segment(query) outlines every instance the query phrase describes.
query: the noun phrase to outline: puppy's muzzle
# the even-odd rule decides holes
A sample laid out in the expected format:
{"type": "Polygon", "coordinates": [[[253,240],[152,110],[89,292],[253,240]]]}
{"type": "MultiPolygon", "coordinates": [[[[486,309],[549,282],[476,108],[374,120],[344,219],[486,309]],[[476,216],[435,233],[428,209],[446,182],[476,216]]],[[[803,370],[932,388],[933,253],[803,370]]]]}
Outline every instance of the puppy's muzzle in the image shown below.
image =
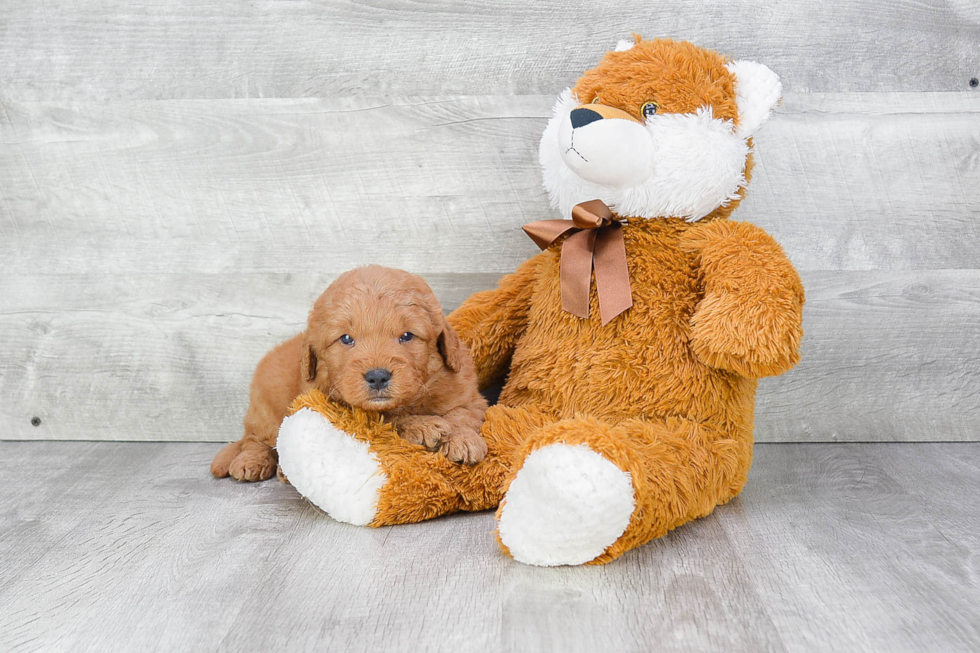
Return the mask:
{"type": "Polygon", "coordinates": [[[387,388],[392,377],[392,374],[389,370],[381,368],[376,368],[368,371],[364,375],[364,379],[368,386],[375,392],[379,392],[387,388]]]}

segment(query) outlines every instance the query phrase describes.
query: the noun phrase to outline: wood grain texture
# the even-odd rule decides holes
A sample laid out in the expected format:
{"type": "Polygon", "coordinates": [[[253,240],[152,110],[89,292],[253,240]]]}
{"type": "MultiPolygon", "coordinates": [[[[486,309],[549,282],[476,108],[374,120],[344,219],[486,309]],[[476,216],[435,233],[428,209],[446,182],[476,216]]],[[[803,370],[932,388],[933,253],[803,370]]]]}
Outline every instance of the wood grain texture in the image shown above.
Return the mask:
{"type": "Polygon", "coordinates": [[[761,445],[738,510],[722,513],[722,523],[732,545],[731,554],[749,569],[750,582],[774,623],[787,625],[798,634],[788,647],[797,650],[875,650],[964,651],[977,648],[980,614],[972,594],[980,584],[976,555],[980,517],[974,501],[980,450],[974,445],[761,445]],[[952,527],[943,515],[948,509],[962,520],[952,527]],[[963,463],[951,470],[954,459],[963,463]]]}
{"type": "MultiPolygon", "coordinates": [[[[0,277],[0,335],[0,397],[0,437],[8,439],[206,440],[228,441],[238,437],[247,401],[247,387],[255,365],[268,349],[302,329],[311,303],[335,275],[326,273],[249,274],[42,275],[0,277]],[[40,427],[31,426],[33,416],[43,420],[40,427]]],[[[808,298],[804,316],[803,360],[797,368],[781,377],[761,381],[757,402],[756,438],[768,442],[860,441],[959,441],[980,439],[980,270],[803,272],[808,298]]],[[[496,274],[428,275],[445,308],[450,311],[473,292],[495,285],[496,274]]]]}
{"type": "Polygon", "coordinates": [[[976,270],[927,271],[805,272],[802,277],[808,294],[804,312],[803,358],[799,365],[785,375],[760,381],[756,412],[756,438],[760,441],[783,442],[831,441],[959,441],[980,439],[980,273],[976,270]]]}
{"type": "Polygon", "coordinates": [[[0,442],[0,455],[9,464],[0,484],[0,649],[7,651],[155,650],[426,651],[681,651],[973,651],[980,647],[980,578],[976,566],[980,512],[973,498],[980,490],[980,444],[760,445],[743,495],[711,514],[604,567],[543,569],[524,566],[503,556],[493,542],[491,513],[456,515],[417,525],[367,529],[336,523],[301,500],[292,488],[278,483],[244,484],[210,479],[206,466],[217,447],[205,444],[0,442]]]}
{"type": "MultiPolygon", "coordinates": [[[[368,99],[30,103],[6,103],[0,118],[0,273],[338,272],[370,261],[430,273],[507,273],[537,250],[518,227],[529,221],[553,216],[541,185],[536,148],[551,107],[551,96],[382,100],[368,99]]],[[[975,268],[980,231],[980,92],[949,94],[878,94],[790,97],[757,138],[757,164],[749,194],[736,216],[766,228],[783,244],[798,267],[810,270],[975,268]]]]}
{"type": "Polygon", "coordinates": [[[742,58],[758,58],[782,73],[791,91],[833,92],[967,90],[968,79],[980,70],[980,10],[973,1],[929,2],[875,0],[855,4],[846,0],[771,2],[756,0],[705,3],[695,0],[636,2],[628,0],[575,1],[544,0],[530,4],[519,0],[410,2],[402,0],[339,2],[272,1],[252,4],[228,0],[199,3],[102,0],[91,2],[67,0],[57,3],[5,3],[0,30],[0,74],[6,94],[17,100],[319,97],[371,93],[393,95],[555,93],[631,32],[684,39],[742,58]]]}
{"type": "MultiPolygon", "coordinates": [[[[556,90],[513,80],[498,88],[484,65],[502,66],[509,43],[460,65],[487,77],[479,95],[426,97],[407,93],[472,91],[450,65],[439,86],[403,86],[402,65],[423,69],[404,56],[370,74],[337,68],[335,94],[315,85],[296,95],[327,94],[327,99],[219,99],[286,93],[296,67],[278,68],[245,93],[221,91],[221,65],[192,47],[195,32],[271,39],[256,9],[215,2],[206,9],[177,5],[11,7],[4,17],[0,54],[24,45],[0,64],[12,83],[0,91],[0,430],[8,438],[231,440],[237,436],[251,369],[269,346],[299,330],[312,299],[338,272],[372,261],[426,274],[450,308],[537,252],[519,225],[553,215],[540,185],[536,147],[554,96],[507,94],[556,90]],[[111,43],[134,57],[85,59],[111,43]],[[191,81],[182,55],[210,69],[191,81]],[[24,66],[39,51],[51,58],[46,67],[24,66]],[[227,18],[219,27],[199,18],[227,18]],[[106,41],[90,37],[97,24],[106,41]]],[[[756,432],[761,441],[967,440],[980,438],[977,383],[980,192],[980,92],[956,93],[897,92],[791,93],[757,140],[757,167],[748,197],[736,215],[770,230],[804,274],[809,291],[804,362],[787,377],[762,382],[756,432]]],[[[342,40],[380,11],[395,33],[420,19],[421,7],[279,3],[280,33],[302,44],[292,28],[310,30],[318,23],[297,18],[344,13],[342,40]]],[[[915,19],[923,37],[972,25],[969,8],[898,3],[878,13],[915,19]]],[[[760,48],[758,58],[779,67],[780,40],[795,28],[739,33],[736,51],[760,48]]],[[[487,19],[484,5],[429,5],[431,21],[487,19]]],[[[850,90],[865,61],[852,51],[853,68],[832,69],[833,57],[820,51],[822,71],[850,90]]],[[[213,44],[231,66],[250,66],[268,45],[246,52],[216,36],[213,44]]],[[[551,75],[546,66],[583,67],[575,47],[534,72],[551,75]]],[[[840,6],[838,30],[850,30],[862,9],[840,6]]],[[[376,49],[380,56],[424,47],[421,39],[376,49]]],[[[802,5],[765,9],[776,26],[802,5]]],[[[931,60],[963,57],[955,38],[931,60]]],[[[706,9],[682,2],[675,15],[706,9]]],[[[904,70],[913,89],[918,67],[904,70]]],[[[503,4],[501,26],[515,7],[503,4]]],[[[722,22],[700,21],[721,34],[722,22]]],[[[860,90],[899,88],[890,82],[860,90]]],[[[434,48],[433,63],[449,52],[434,48]]]]}

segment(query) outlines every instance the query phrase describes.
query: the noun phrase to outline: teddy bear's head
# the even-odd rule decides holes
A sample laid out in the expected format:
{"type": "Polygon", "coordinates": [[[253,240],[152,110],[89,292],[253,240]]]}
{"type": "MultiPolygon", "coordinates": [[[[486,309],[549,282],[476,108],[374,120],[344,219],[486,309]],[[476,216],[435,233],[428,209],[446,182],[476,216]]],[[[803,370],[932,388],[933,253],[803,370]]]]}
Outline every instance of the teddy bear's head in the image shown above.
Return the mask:
{"type": "Polygon", "coordinates": [[[635,35],[633,42],[623,41],[594,68],[583,74],[573,89],[566,89],[559,97],[541,142],[540,155],[545,185],[553,205],[568,217],[574,204],[600,198],[622,217],[680,217],[694,222],[724,207],[730,208],[741,198],[750,162],[752,134],[763,124],[781,97],[780,79],[764,65],[748,61],[727,62],[720,54],[688,43],[665,39],[646,41],[635,35]]]}

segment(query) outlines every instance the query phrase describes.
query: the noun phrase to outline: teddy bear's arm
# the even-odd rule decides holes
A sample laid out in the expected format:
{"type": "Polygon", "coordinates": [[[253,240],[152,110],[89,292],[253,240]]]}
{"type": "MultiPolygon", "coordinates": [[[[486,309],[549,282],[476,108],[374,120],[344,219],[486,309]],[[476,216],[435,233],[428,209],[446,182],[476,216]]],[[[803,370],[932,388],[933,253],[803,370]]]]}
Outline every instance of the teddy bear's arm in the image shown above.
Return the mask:
{"type": "Polygon", "coordinates": [[[497,288],[475,293],[447,318],[462,341],[468,345],[474,360],[481,389],[499,381],[506,372],[517,341],[526,328],[534,280],[546,253],[542,253],[525,262],[514,272],[501,279],[497,288]]]}
{"type": "Polygon", "coordinates": [[[799,349],[802,336],[802,311],[804,291],[798,274],[778,243],[762,229],[749,223],[720,220],[699,226],[688,233],[683,244],[686,249],[698,253],[704,294],[691,319],[691,345],[700,360],[710,366],[731,371],[750,378],[778,375],[792,368],[799,360],[799,349]]]}

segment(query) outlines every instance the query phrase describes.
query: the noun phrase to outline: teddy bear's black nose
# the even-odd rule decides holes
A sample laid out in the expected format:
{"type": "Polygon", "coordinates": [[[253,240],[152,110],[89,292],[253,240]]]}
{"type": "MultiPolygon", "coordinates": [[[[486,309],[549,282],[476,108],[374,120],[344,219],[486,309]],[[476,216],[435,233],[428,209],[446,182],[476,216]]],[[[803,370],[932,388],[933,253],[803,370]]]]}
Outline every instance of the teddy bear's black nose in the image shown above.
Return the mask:
{"type": "Polygon", "coordinates": [[[392,375],[388,369],[376,368],[365,373],[364,378],[368,385],[374,390],[379,391],[384,389],[387,387],[392,375]]]}
{"type": "Polygon", "coordinates": [[[599,113],[587,108],[579,108],[573,110],[570,114],[570,118],[573,128],[578,128],[602,119],[602,117],[599,113]]]}

